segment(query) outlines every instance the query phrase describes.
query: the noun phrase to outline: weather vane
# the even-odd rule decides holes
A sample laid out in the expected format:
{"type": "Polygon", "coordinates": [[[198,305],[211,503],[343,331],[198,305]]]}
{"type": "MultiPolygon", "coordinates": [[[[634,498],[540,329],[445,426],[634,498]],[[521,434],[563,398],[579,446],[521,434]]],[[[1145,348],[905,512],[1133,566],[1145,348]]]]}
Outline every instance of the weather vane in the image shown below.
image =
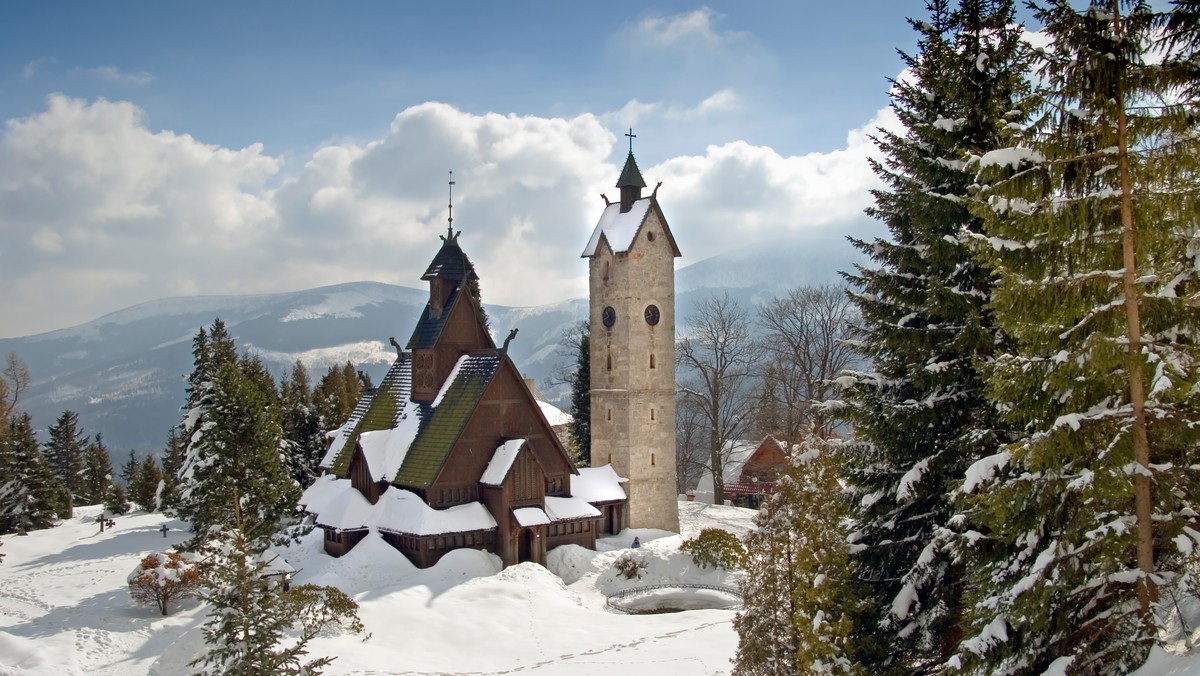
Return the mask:
{"type": "Polygon", "coordinates": [[[448,183],[449,187],[448,218],[448,237],[453,237],[453,229],[452,224],[453,220],[452,216],[453,202],[453,187],[456,183],[453,179],[453,171],[449,171],[450,179],[448,183]]]}
{"type": "Polygon", "coordinates": [[[629,153],[632,154],[632,140],[637,137],[632,132],[632,128],[630,128],[628,133],[624,135],[629,138],[629,153]]]}

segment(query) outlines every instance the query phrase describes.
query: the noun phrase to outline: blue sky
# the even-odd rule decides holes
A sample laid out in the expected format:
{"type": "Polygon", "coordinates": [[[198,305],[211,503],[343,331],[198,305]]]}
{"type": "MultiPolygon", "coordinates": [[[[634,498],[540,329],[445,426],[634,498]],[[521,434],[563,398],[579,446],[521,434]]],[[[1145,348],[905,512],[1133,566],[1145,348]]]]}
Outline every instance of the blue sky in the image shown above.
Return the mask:
{"type": "Polygon", "coordinates": [[[625,156],[627,127],[635,128],[634,150],[648,183],[665,182],[659,198],[685,255],[684,264],[781,232],[816,236],[849,257],[843,238],[869,202],[868,131],[887,122],[887,80],[902,68],[895,49],[912,49],[916,40],[904,17],[923,15],[923,1],[849,2],[461,3],[450,9],[438,3],[221,2],[7,3],[0,7],[0,281],[15,292],[0,297],[0,336],[26,335],[89,320],[135,303],[171,295],[271,292],[363,279],[415,286],[443,228],[447,171],[456,171],[456,223],[484,281],[485,300],[512,305],[538,304],[583,295],[585,267],[579,256],[625,156]]]}

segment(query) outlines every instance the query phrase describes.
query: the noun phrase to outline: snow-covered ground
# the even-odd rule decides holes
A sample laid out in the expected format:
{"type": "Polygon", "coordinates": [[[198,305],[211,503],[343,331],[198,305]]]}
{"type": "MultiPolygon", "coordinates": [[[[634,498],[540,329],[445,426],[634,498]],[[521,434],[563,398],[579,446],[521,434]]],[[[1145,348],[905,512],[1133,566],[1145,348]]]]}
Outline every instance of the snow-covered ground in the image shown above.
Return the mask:
{"type": "MultiPolygon", "coordinates": [[[[430,570],[415,569],[403,556],[379,540],[366,540],[340,560],[321,553],[319,533],[283,553],[297,570],[297,581],[335,585],[356,597],[369,638],[349,634],[321,638],[310,644],[312,655],[339,655],[327,674],[604,674],[727,674],[736,646],[732,610],[701,610],[655,615],[621,615],[605,607],[606,595],[635,586],[669,583],[736,585],[736,576],[697,568],[677,546],[704,527],[720,527],[740,535],[752,527],[753,510],[680,502],[682,536],[654,530],[631,530],[599,543],[599,553],[568,545],[552,551],[548,569],[528,563],[501,570],[497,558],[479,551],[456,551],[430,570]],[[624,580],[611,566],[618,557],[631,554],[647,563],[641,580],[624,580]],[[625,549],[637,535],[643,544],[639,550],[625,549]]],[[[0,569],[0,674],[115,675],[148,674],[174,676],[187,673],[186,665],[203,647],[200,632],[206,609],[196,600],[181,601],[165,618],[153,607],[133,604],[125,580],[143,556],[186,540],[183,522],[141,512],[118,518],[116,527],[101,534],[95,521],[100,507],[83,507],[59,527],[22,536],[4,536],[0,569]],[[165,539],[159,529],[164,523],[171,529],[165,539]]]]}

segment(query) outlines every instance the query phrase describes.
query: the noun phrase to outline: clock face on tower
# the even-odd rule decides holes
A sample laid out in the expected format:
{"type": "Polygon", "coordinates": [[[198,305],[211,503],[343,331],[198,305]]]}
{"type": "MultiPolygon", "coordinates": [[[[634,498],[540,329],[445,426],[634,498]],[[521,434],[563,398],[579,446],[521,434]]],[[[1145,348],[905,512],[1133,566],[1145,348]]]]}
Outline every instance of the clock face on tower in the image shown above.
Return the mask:
{"type": "Polygon", "coordinates": [[[602,321],[605,327],[610,328],[613,326],[616,320],[616,313],[613,307],[607,305],[602,312],[602,321]]]}
{"type": "Polygon", "coordinates": [[[656,305],[651,304],[646,308],[644,313],[645,321],[651,326],[656,326],[660,319],[660,312],[656,305]]]}

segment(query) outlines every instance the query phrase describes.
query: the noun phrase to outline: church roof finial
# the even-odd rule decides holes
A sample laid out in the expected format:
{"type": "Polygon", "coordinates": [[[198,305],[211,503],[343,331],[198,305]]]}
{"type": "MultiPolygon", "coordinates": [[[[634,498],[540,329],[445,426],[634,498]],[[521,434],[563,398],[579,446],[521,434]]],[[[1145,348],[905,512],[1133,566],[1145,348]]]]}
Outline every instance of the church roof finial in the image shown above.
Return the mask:
{"type": "Polygon", "coordinates": [[[453,187],[456,183],[453,179],[453,170],[449,171],[450,179],[448,183],[449,189],[448,212],[448,228],[445,240],[449,241],[454,238],[453,225],[452,227],[453,219],[452,215],[453,205],[453,187]]]}
{"type": "Polygon", "coordinates": [[[630,128],[629,132],[625,134],[629,139],[629,151],[626,162],[615,187],[624,188],[628,187],[639,188],[646,187],[646,184],[636,164],[632,150],[632,143],[635,136],[630,128]]]}

